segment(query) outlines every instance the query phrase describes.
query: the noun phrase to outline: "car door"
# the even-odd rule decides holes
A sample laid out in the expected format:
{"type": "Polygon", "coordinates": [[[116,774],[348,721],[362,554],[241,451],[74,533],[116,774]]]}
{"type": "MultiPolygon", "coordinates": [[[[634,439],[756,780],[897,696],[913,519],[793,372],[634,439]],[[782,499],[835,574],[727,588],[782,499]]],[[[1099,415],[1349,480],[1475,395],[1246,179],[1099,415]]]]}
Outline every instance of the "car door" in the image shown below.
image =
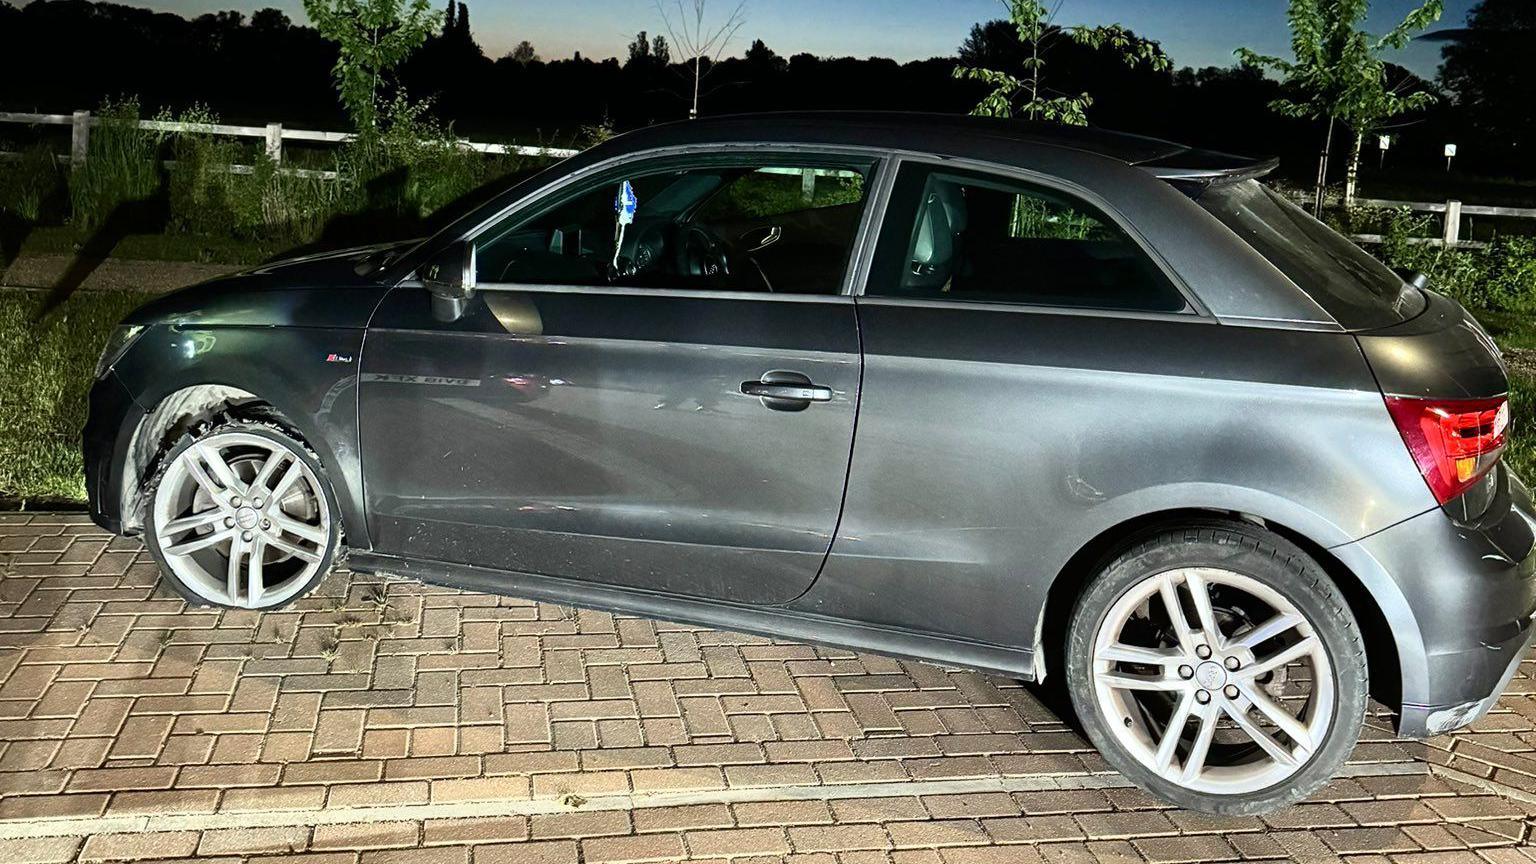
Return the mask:
{"type": "Polygon", "coordinates": [[[378,552],[743,603],[784,603],[813,582],[828,551],[841,507],[858,397],[861,363],[856,315],[845,276],[862,224],[856,219],[838,236],[813,239],[842,246],[830,269],[784,276],[761,274],[754,250],[763,238],[729,236],[730,218],[773,217],[775,190],[742,190],[736,180],[778,176],[800,188],[802,170],[858,179],[802,200],[796,209],[853,205],[861,211],[876,163],[871,157],[756,150],[749,157],[728,152],[615,166],[553,190],[475,236],[478,287],[461,318],[449,323],[433,317],[428,291],[409,282],[390,292],[374,315],[363,352],[359,396],[363,462],[370,526],[378,552]],[[624,216],[625,194],[637,201],[624,216]]]}
{"type": "MultiPolygon", "coordinates": [[[[1078,540],[1077,522],[1086,511],[1146,476],[1147,441],[1177,441],[1185,423],[1231,422],[1225,415],[1190,410],[1189,383],[1212,353],[1232,351],[1212,343],[1223,331],[1195,313],[1159,264],[1108,214],[1078,197],[1011,174],[908,161],[899,169],[867,283],[858,301],[865,359],[858,432],[841,526],[822,576],[801,603],[889,627],[950,634],[1002,645],[1027,645],[1063,546],[1078,540]]],[[[1169,443],[1167,460],[1203,458],[1169,443]]]]}

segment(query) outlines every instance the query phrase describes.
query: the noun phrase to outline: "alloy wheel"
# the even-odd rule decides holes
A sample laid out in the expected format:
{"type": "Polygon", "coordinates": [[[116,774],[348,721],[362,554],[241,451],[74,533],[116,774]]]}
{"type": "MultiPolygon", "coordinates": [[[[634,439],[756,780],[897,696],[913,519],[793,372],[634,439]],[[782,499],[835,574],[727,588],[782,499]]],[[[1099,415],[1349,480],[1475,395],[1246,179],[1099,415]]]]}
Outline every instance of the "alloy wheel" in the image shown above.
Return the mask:
{"type": "Polygon", "coordinates": [[[268,437],[239,431],[213,433],[187,446],[168,464],[154,495],[153,541],[177,580],[199,598],[221,606],[244,608],[265,608],[281,604],[309,585],[328,556],[332,532],[330,507],[321,484],[309,464],[290,448],[268,437]]]}
{"type": "Polygon", "coordinates": [[[1298,608],[1279,592],[1249,576],[1217,568],[1187,567],[1155,574],[1130,587],[1108,610],[1093,638],[1091,664],[1095,701],[1111,734],[1143,765],[1165,780],[1196,792],[1238,796],[1270,788],[1299,772],[1325,741],[1334,717],[1337,698],[1335,676],[1322,641],[1298,608]]]}

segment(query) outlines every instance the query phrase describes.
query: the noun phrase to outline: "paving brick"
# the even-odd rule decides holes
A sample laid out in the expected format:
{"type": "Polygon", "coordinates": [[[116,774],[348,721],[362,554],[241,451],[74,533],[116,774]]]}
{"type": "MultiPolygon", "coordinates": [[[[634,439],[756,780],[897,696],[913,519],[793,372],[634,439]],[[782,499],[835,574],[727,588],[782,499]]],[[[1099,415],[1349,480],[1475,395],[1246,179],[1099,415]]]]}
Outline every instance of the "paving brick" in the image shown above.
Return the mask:
{"type": "Polygon", "coordinates": [[[681,860],[685,854],[680,834],[646,834],[635,836],[585,839],[581,841],[583,860],[592,864],[621,864],[625,862],[667,862],[681,860]]]}
{"type": "Polygon", "coordinates": [[[1233,857],[1236,853],[1230,844],[1220,837],[1207,835],[1140,839],[1131,843],[1149,864],[1191,864],[1195,862],[1215,861],[1233,857]]]}
{"type": "Polygon", "coordinates": [[[73,837],[48,837],[32,839],[0,839],[0,861],[4,861],[8,864],[65,864],[77,859],[77,851],[81,850],[82,839],[73,837]]]}
{"type": "Polygon", "coordinates": [[[474,847],[472,853],[474,864],[577,864],[580,860],[577,842],[570,840],[478,845],[474,847]]]}
{"type": "Polygon", "coordinates": [[[736,829],[710,830],[685,832],[686,843],[692,855],[703,857],[717,856],[724,857],[737,857],[749,855],[781,855],[790,851],[784,830],[776,828],[740,828],[736,829]]]}
{"type": "Polygon", "coordinates": [[[237,855],[284,853],[306,849],[309,837],[309,829],[304,827],[274,827],[270,828],[243,828],[221,829],[203,832],[196,853],[201,856],[230,854],[237,855]]]}
{"type": "Polygon", "coordinates": [[[80,853],[80,861],[119,861],[184,857],[192,855],[198,849],[199,835],[194,830],[184,832],[99,834],[88,839],[80,853]]]}
{"type": "Polygon", "coordinates": [[[736,821],[730,807],[724,804],[701,804],[666,807],[649,807],[637,809],[632,813],[636,832],[686,831],[713,828],[731,827],[736,821]]]}
{"type": "Polygon", "coordinates": [[[884,829],[875,824],[856,824],[852,825],[839,825],[792,827],[788,829],[791,846],[798,852],[842,852],[856,850],[883,850],[891,847],[891,840],[884,829]]]}
{"type": "Polygon", "coordinates": [[[520,816],[506,817],[455,818],[447,819],[430,819],[423,822],[421,828],[424,845],[449,844],[473,844],[494,843],[527,839],[529,832],[528,818],[520,816]]]}
{"type": "Polygon", "coordinates": [[[416,822],[380,822],[376,823],[342,824],[325,824],[315,826],[310,848],[317,850],[359,850],[404,847],[415,847],[420,829],[416,822]]]}

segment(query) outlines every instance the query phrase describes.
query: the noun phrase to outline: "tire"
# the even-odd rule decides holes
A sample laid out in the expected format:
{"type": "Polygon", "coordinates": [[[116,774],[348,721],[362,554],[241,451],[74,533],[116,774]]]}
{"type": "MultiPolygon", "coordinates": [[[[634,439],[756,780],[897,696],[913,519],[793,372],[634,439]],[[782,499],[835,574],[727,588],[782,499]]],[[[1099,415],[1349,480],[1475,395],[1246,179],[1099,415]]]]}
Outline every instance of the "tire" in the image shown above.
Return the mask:
{"type": "Polygon", "coordinates": [[[1117,555],[1094,576],[1072,611],[1065,653],[1066,684],[1083,729],[1108,762],[1140,787],[1177,806],[1212,814],[1245,815],[1267,813],[1302,799],[1329,781],[1349,756],[1361,732],[1369,689],[1365,649],[1359,626],[1341,592],[1316,562],[1286,539],[1245,523],[1207,522],[1144,535],[1117,555]],[[1196,590],[1210,598],[1208,610],[1221,639],[1209,645],[1196,590]],[[1181,631],[1166,597],[1177,603],[1188,627],[1181,631]],[[1207,734],[1213,735],[1203,755],[1195,753],[1207,734]],[[1176,725],[1180,732],[1173,744],[1165,733],[1176,725]],[[1270,740],[1267,746],[1252,732],[1253,727],[1270,740]]]}
{"type": "Polygon", "coordinates": [[[341,522],[332,487],[319,460],[303,440],[269,414],[219,418],[195,427],[165,453],[145,491],[144,541],[168,585],[192,606],[255,610],[279,609],[310,593],[336,562],[341,543],[341,522]],[[238,568],[230,568],[230,552],[238,550],[238,568]],[[210,454],[218,455],[223,467],[216,466],[210,454]],[[268,460],[278,460],[268,471],[268,460]]]}

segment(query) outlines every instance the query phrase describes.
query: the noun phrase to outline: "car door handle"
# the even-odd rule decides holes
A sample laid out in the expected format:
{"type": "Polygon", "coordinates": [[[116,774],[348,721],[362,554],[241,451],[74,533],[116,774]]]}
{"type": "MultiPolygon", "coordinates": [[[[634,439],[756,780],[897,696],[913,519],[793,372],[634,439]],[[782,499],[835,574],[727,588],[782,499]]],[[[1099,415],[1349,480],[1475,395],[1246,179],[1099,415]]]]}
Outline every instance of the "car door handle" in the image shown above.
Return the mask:
{"type": "Polygon", "coordinates": [[[771,409],[785,411],[801,411],[814,402],[830,402],[833,394],[832,388],[815,384],[806,376],[800,373],[778,370],[765,373],[760,380],[742,382],[739,390],[746,395],[759,397],[765,406],[771,409]]]}
{"type": "Polygon", "coordinates": [[[776,225],[747,231],[740,236],[740,241],[743,245],[748,247],[745,251],[749,254],[761,251],[775,244],[781,239],[783,231],[781,226],[776,225]]]}

